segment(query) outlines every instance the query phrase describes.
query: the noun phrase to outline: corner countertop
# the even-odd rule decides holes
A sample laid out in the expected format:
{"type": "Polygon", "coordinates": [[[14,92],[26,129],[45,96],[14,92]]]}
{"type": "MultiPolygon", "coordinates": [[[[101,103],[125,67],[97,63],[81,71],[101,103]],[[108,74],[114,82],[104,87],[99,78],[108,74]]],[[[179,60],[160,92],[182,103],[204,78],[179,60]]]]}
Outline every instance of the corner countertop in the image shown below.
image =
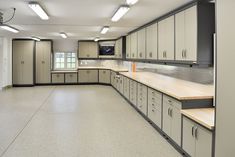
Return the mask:
{"type": "Polygon", "coordinates": [[[213,99],[214,93],[214,86],[212,85],[206,85],[192,82],[179,79],[159,74],[148,72],[121,72],[120,74],[134,80],[143,84],[159,91],[175,98],[179,100],[196,100],[209,99],[213,99]]]}
{"type": "Polygon", "coordinates": [[[128,72],[128,69],[126,68],[112,67],[97,66],[82,66],[78,67],[78,70],[83,70],[84,68],[84,70],[88,69],[92,69],[105,70],[111,70],[117,72],[128,72]]]}
{"type": "Polygon", "coordinates": [[[213,108],[200,108],[196,109],[189,109],[181,110],[181,113],[185,116],[195,121],[205,127],[209,129],[210,130],[214,130],[214,125],[215,113],[215,109],[213,108]]]}

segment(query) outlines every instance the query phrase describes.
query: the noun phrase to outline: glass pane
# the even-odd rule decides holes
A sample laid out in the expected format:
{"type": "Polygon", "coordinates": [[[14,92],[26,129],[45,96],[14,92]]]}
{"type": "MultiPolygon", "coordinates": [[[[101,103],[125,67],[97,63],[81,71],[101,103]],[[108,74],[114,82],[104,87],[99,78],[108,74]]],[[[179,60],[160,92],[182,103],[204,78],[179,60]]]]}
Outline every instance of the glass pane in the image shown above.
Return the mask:
{"type": "Polygon", "coordinates": [[[71,62],[73,60],[71,58],[67,58],[67,62],[71,62]]]}
{"type": "Polygon", "coordinates": [[[67,68],[71,68],[71,63],[67,63],[67,68]]]}
{"type": "Polygon", "coordinates": [[[64,63],[61,63],[61,64],[60,68],[64,68],[64,63]]]}
{"type": "Polygon", "coordinates": [[[56,62],[60,62],[60,58],[56,58],[56,62]]]}
{"type": "Polygon", "coordinates": [[[73,64],[72,62],[71,68],[75,68],[76,67],[74,62],[73,64]]]}
{"type": "Polygon", "coordinates": [[[56,63],[56,68],[60,68],[60,63],[56,63]]]}
{"type": "Polygon", "coordinates": [[[67,53],[67,57],[72,57],[72,54],[71,53],[67,53]]]}
{"type": "Polygon", "coordinates": [[[72,62],[76,63],[75,62],[75,58],[72,58],[72,62]]]}
{"type": "Polygon", "coordinates": [[[61,62],[64,62],[66,60],[63,58],[61,58],[61,62]]]}
{"type": "Polygon", "coordinates": [[[76,57],[76,53],[72,53],[72,57],[76,57]]]}

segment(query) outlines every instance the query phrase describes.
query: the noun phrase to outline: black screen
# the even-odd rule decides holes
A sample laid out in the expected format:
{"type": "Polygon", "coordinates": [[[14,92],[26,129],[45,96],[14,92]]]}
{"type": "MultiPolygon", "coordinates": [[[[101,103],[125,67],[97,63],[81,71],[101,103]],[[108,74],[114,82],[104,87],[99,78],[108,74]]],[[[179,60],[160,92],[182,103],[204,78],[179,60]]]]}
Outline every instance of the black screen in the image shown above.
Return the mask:
{"type": "Polygon", "coordinates": [[[114,46],[100,46],[99,49],[99,55],[114,55],[114,46]]]}

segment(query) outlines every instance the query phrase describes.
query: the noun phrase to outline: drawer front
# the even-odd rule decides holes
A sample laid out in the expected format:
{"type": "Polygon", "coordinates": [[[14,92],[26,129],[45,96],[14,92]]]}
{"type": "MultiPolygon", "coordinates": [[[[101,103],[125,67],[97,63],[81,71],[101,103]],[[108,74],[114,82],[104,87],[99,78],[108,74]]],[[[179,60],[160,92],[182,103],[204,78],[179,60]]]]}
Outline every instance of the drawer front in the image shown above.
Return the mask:
{"type": "Polygon", "coordinates": [[[77,79],[77,73],[66,73],[65,76],[65,83],[77,83],[78,82],[77,79]]]}
{"type": "Polygon", "coordinates": [[[146,86],[142,84],[138,83],[138,92],[137,105],[139,106],[137,106],[140,111],[144,114],[147,115],[147,86],[146,86]]]}
{"type": "Polygon", "coordinates": [[[180,111],[182,108],[182,103],[179,101],[166,95],[163,95],[163,102],[166,103],[167,103],[179,109],[180,111]]]}
{"type": "Polygon", "coordinates": [[[148,88],[148,95],[151,97],[153,97],[157,99],[162,99],[162,93],[150,88],[148,88]]]}
{"type": "Polygon", "coordinates": [[[151,121],[152,119],[152,123],[153,121],[160,129],[161,127],[161,112],[162,114],[161,110],[156,109],[150,105],[149,107],[148,105],[148,116],[151,121]]]}
{"type": "Polygon", "coordinates": [[[99,82],[102,83],[110,84],[110,70],[99,70],[99,82]]]}
{"type": "Polygon", "coordinates": [[[64,83],[64,74],[60,74],[62,73],[58,74],[60,73],[56,74],[52,74],[52,83],[64,83]]]}

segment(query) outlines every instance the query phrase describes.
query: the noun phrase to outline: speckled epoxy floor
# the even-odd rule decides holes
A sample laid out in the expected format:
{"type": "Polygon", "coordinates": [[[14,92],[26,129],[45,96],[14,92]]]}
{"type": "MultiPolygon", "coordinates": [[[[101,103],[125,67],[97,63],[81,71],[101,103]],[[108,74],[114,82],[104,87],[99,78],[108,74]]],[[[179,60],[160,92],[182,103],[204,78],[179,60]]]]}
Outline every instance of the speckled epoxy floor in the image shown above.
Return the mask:
{"type": "Polygon", "coordinates": [[[1,157],[181,157],[181,155],[145,120],[111,87],[107,86],[91,85],[83,86],[52,86],[25,88],[14,88],[0,93],[0,151],[1,157]]]}

